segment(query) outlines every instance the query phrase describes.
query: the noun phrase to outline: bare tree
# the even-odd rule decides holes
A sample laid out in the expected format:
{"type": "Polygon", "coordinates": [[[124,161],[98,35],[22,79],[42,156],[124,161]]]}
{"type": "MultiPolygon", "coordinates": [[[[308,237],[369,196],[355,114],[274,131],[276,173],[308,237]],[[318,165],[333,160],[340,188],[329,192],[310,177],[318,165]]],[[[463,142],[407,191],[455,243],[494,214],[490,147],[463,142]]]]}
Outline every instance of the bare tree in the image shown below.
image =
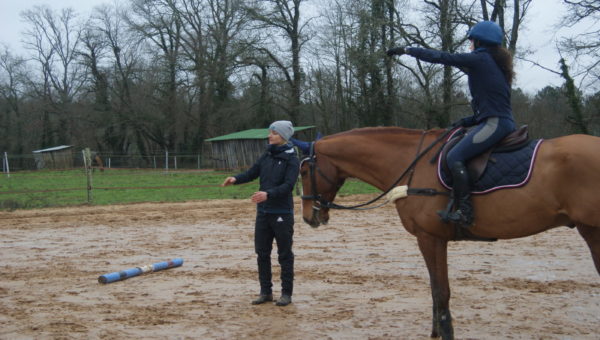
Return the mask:
{"type": "Polygon", "coordinates": [[[198,127],[194,134],[198,146],[202,146],[202,141],[208,134],[208,128],[211,121],[223,131],[225,126],[224,122],[228,120],[225,106],[232,98],[234,87],[231,80],[235,70],[246,63],[239,61],[246,58],[246,50],[253,45],[251,41],[251,34],[246,33],[247,25],[249,20],[240,0],[182,0],[178,7],[174,8],[176,15],[182,23],[182,50],[194,73],[194,80],[198,98],[202,105],[197,105],[197,114],[191,117],[198,127]]]}
{"type": "Polygon", "coordinates": [[[358,43],[357,48],[352,51],[355,58],[357,73],[362,91],[363,107],[364,111],[360,116],[364,125],[392,125],[392,110],[387,96],[392,90],[384,84],[383,74],[391,75],[391,63],[382,63],[383,51],[389,46],[390,26],[387,14],[394,11],[393,2],[381,0],[372,0],[365,3],[365,7],[361,8],[354,2],[359,19],[358,35],[357,39],[358,43]]]}
{"type": "Polygon", "coordinates": [[[41,82],[36,81],[38,92],[50,108],[44,109],[44,118],[48,123],[41,142],[42,146],[52,143],[69,143],[75,131],[72,107],[73,100],[80,92],[85,82],[82,68],[77,59],[77,51],[81,41],[81,26],[76,23],[76,15],[73,9],[64,9],[58,12],[53,11],[48,7],[38,6],[33,9],[23,12],[22,16],[29,25],[29,29],[25,32],[26,40],[26,47],[34,53],[33,59],[39,64],[41,72],[41,82]],[[53,115],[57,116],[57,121],[53,120],[53,115]]]}
{"type": "Polygon", "coordinates": [[[352,1],[334,0],[324,5],[321,15],[322,23],[318,31],[315,45],[310,52],[314,57],[312,69],[309,79],[310,83],[307,87],[307,96],[312,104],[317,107],[311,111],[315,114],[312,118],[313,124],[318,124],[322,132],[331,133],[349,129],[358,125],[359,115],[356,103],[357,76],[356,67],[353,60],[356,41],[355,34],[360,23],[356,14],[352,9],[356,9],[352,1]]]}
{"type": "Polygon", "coordinates": [[[115,2],[111,5],[103,5],[96,7],[89,22],[86,34],[93,39],[89,44],[85,38],[87,50],[83,55],[88,64],[97,63],[96,71],[90,66],[92,77],[97,83],[99,92],[96,97],[100,97],[101,102],[107,101],[106,106],[110,111],[100,126],[102,139],[110,151],[122,154],[130,152],[138,152],[144,154],[148,148],[144,124],[144,114],[141,109],[136,103],[136,79],[142,78],[144,56],[142,55],[141,42],[130,30],[125,19],[126,9],[115,2]],[[107,93],[103,93],[104,80],[107,84],[107,93]]]}
{"type": "Polygon", "coordinates": [[[586,24],[586,31],[575,36],[566,38],[561,41],[561,50],[565,52],[574,59],[578,70],[574,76],[581,76],[586,84],[597,88],[600,78],[600,1],[596,0],[563,0],[563,3],[567,5],[568,10],[565,14],[561,23],[562,26],[572,27],[581,24],[586,24]]]}
{"type": "Polygon", "coordinates": [[[141,131],[151,140],[156,143],[163,149],[175,149],[182,144],[183,133],[178,133],[177,129],[181,126],[178,122],[181,118],[181,113],[177,93],[179,86],[178,74],[180,69],[180,55],[182,26],[173,11],[177,0],[131,0],[131,15],[126,17],[130,27],[157,49],[154,56],[157,81],[156,88],[158,96],[149,96],[150,100],[157,100],[155,105],[145,106],[146,110],[154,111],[154,116],[146,115],[145,127],[141,131]]]}
{"type": "Polygon", "coordinates": [[[247,9],[253,19],[262,24],[260,28],[266,31],[269,29],[280,31],[287,41],[288,46],[287,51],[290,55],[289,59],[279,55],[274,51],[274,46],[278,45],[277,41],[270,47],[265,47],[261,49],[274,63],[278,69],[282,72],[290,88],[290,93],[289,116],[292,121],[298,122],[300,113],[302,81],[304,77],[300,62],[300,58],[302,47],[310,38],[305,33],[309,20],[301,20],[301,5],[308,0],[255,0],[252,6],[247,6],[247,9]]]}
{"type": "Polygon", "coordinates": [[[24,138],[24,126],[25,122],[22,113],[22,104],[24,97],[25,60],[10,53],[6,46],[0,53],[0,98],[2,101],[2,108],[0,108],[0,130],[5,137],[0,141],[2,150],[23,154],[25,149],[24,138]]]}
{"type": "Polygon", "coordinates": [[[188,117],[192,123],[188,127],[192,131],[194,146],[198,147],[202,150],[203,141],[207,136],[208,127],[211,114],[213,113],[213,105],[210,76],[210,59],[208,53],[208,38],[206,18],[207,7],[206,2],[199,0],[182,0],[180,4],[175,4],[173,9],[177,19],[181,22],[182,31],[181,38],[181,45],[182,53],[189,66],[187,66],[193,74],[193,83],[189,85],[190,101],[196,101],[195,110],[193,103],[189,105],[188,117]]]}
{"type": "Polygon", "coordinates": [[[102,34],[91,25],[90,21],[82,33],[82,44],[79,53],[83,60],[83,64],[87,67],[92,77],[92,86],[91,90],[95,95],[95,110],[100,111],[107,111],[110,109],[108,83],[108,76],[101,66],[101,61],[106,51],[107,44],[105,40],[103,40],[102,34]]]}

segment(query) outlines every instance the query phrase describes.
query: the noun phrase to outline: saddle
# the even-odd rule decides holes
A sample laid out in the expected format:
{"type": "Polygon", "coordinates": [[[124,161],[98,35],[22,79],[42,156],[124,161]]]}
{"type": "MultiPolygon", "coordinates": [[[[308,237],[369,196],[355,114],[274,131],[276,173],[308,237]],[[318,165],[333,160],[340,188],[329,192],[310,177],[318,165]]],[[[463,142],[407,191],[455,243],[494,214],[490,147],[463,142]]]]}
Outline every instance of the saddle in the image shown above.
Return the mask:
{"type": "MultiPolygon", "coordinates": [[[[481,177],[487,166],[488,162],[495,162],[495,159],[491,158],[491,153],[509,152],[518,150],[528,145],[529,141],[528,126],[524,125],[514,131],[486,151],[468,161],[466,165],[469,173],[472,184],[475,182],[481,177]]],[[[470,130],[465,128],[459,128],[452,136],[442,147],[440,155],[441,159],[441,163],[445,171],[449,172],[450,171],[446,163],[446,158],[447,154],[465,135],[470,130]]]]}

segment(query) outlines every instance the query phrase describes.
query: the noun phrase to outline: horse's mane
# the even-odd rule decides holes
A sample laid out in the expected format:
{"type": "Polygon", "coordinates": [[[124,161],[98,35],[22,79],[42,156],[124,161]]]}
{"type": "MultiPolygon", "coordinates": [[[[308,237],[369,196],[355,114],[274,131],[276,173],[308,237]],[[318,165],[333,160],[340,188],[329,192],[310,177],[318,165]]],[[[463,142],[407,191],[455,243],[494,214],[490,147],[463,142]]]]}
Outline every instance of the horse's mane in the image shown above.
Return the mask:
{"type": "MultiPolygon", "coordinates": [[[[371,135],[375,134],[380,135],[384,134],[405,135],[419,135],[423,134],[424,130],[404,128],[400,127],[365,127],[363,128],[358,128],[346,131],[341,132],[331,135],[325,137],[322,139],[329,139],[339,137],[344,137],[356,135],[358,136],[367,135],[371,135]]],[[[438,131],[436,130],[429,130],[432,131],[438,131]]]]}

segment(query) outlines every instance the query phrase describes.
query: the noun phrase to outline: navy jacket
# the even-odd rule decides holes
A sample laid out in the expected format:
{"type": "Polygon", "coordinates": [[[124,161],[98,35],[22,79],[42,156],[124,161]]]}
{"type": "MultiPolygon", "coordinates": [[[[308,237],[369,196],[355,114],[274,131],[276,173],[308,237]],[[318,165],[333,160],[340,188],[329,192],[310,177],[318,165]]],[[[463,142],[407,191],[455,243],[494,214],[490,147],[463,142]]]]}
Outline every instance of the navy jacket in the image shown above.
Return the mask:
{"type": "Polygon", "coordinates": [[[507,118],[514,122],[512,114],[511,101],[511,88],[501,70],[485,48],[479,48],[470,53],[462,53],[455,54],[434,50],[419,48],[407,48],[406,53],[418,59],[428,62],[458,67],[465,71],[468,76],[468,83],[472,98],[471,105],[475,114],[470,117],[462,118],[466,126],[474,125],[489,117],[500,117],[507,118]]]}
{"type": "Polygon", "coordinates": [[[293,188],[297,180],[299,172],[299,160],[296,152],[291,143],[279,146],[275,145],[268,145],[267,150],[256,162],[253,166],[246,171],[235,176],[236,180],[235,184],[240,184],[248,182],[260,177],[260,186],[259,190],[267,192],[267,201],[257,204],[257,212],[264,213],[280,214],[289,213],[293,214],[293,198],[292,194],[293,188]]]}

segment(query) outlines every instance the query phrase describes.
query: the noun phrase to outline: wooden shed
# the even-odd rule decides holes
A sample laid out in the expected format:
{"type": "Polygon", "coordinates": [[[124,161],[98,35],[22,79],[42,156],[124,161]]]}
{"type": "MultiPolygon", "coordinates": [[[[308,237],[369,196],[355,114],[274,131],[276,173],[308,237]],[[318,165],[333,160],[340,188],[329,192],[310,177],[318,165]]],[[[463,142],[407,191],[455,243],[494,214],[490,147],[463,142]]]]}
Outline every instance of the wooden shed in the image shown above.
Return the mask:
{"type": "MultiPolygon", "coordinates": [[[[250,167],[265,151],[269,129],[250,129],[204,140],[211,143],[212,155],[212,159],[214,163],[214,167],[218,169],[237,169],[250,167]]],[[[314,126],[295,127],[294,138],[309,140],[314,139],[311,133],[314,126]]]]}
{"type": "Polygon", "coordinates": [[[61,169],[72,168],[74,163],[73,164],[72,146],[68,145],[63,145],[55,147],[32,151],[37,169],[61,169]]]}

